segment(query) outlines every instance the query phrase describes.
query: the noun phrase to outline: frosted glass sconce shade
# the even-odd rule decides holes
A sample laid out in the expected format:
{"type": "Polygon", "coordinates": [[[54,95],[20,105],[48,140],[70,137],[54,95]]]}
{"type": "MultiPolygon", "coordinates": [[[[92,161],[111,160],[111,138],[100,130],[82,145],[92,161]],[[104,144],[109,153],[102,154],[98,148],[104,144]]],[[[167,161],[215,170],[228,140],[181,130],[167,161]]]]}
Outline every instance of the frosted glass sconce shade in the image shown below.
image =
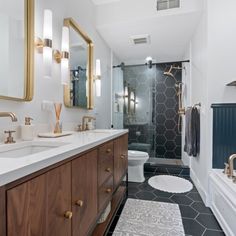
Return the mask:
{"type": "Polygon", "coordinates": [[[95,77],[95,82],[96,96],[99,97],[101,96],[101,64],[100,59],[97,59],[96,62],[95,77]]]}
{"type": "Polygon", "coordinates": [[[52,74],[52,62],[53,58],[52,51],[52,13],[50,10],[46,9],[45,11],[44,9],[44,14],[43,33],[43,55],[44,73],[44,77],[47,78],[51,78],[52,74]]]}
{"type": "Polygon", "coordinates": [[[62,50],[61,57],[61,83],[65,85],[69,84],[68,83],[70,74],[69,73],[69,28],[64,26],[62,29],[62,39],[61,52],[62,50]]]}
{"type": "Polygon", "coordinates": [[[96,92],[96,96],[99,97],[101,96],[101,79],[96,79],[95,84],[96,92]]]}

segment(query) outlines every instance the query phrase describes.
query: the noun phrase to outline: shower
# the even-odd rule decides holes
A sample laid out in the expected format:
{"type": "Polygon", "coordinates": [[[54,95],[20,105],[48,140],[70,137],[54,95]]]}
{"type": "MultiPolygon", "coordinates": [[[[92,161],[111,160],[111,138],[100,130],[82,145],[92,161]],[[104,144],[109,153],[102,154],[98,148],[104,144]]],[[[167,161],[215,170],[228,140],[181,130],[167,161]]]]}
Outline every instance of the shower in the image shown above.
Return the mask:
{"type": "Polygon", "coordinates": [[[176,84],[175,83],[175,87],[177,91],[178,103],[179,103],[178,112],[178,132],[181,133],[182,129],[182,115],[186,114],[185,113],[185,108],[183,106],[183,85],[185,85],[181,82],[177,82],[177,81],[173,73],[171,72],[174,70],[182,70],[186,68],[178,66],[171,65],[170,69],[169,70],[164,72],[164,75],[171,77],[175,80],[176,84]]]}

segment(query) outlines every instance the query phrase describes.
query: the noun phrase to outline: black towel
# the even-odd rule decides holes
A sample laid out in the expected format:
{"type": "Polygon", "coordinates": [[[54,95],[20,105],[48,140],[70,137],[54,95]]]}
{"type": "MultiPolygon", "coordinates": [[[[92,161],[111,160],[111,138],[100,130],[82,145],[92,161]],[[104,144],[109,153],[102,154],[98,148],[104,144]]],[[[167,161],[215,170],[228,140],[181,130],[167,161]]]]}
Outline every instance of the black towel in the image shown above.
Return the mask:
{"type": "Polygon", "coordinates": [[[191,120],[192,136],[191,140],[192,142],[192,154],[194,157],[198,156],[198,155],[200,151],[200,115],[199,111],[195,106],[192,110],[191,120]]]}
{"type": "Polygon", "coordinates": [[[186,112],[186,115],[185,120],[186,118],[185,127],[185,142],[184,151],[190,156],[194,156],[194,157],[198,156],[198,155],[200,151],[200,115],[199,110],[195,107],[191,108],[188,108],[186,112]]]}
{"type": "Polygon", "coordinates": [[[192,117],[192,108],[188,108],[186,111],[185,116],[185,141],[184,150],[190,157],[192,154],[192,123],[191,125],[192,117]]]}

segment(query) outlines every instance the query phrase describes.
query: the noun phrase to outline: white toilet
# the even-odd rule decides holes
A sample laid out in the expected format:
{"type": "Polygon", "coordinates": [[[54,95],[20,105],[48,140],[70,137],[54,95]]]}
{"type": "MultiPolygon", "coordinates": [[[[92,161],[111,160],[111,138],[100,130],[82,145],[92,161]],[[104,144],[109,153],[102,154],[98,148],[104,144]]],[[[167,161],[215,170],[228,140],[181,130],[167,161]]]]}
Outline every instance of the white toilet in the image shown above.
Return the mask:
{"type": "Polygon", "coordinates": [[[145,181],[144,174],[144,163],[148,160],[149,156],[148,153],[139,151],[129,150],[128,153],[128,181],[131,182],[143,182],[145,181]]]}

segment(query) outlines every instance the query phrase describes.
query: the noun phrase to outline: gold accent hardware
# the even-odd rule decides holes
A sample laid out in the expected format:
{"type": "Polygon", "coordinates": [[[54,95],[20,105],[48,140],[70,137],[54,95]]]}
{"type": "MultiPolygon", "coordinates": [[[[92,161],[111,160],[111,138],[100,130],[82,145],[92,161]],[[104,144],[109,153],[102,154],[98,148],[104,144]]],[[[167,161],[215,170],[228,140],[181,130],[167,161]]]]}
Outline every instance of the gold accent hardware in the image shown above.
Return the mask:
{"type": "Polygon", "coordinates": [[[25,125],[31,125],[31,120],[33,120],[33,118],[29,117],[25,117],[25,125]]]}
{"type": "Polygon", "coordinates": [[[228,176],[229,178],[233,178],[234,174],[234,161],[236,158],[236,154],[232,154],[229,158],[228,161],[229,169],[228,176]]]}
{"type": "Polygon", "coordinates": [[[8,136],[5,142],[5,144],[8,144],[15,143],[13,136],[12,138],[12,133],[15,133],[17,131],[12,131],[8,130],[10,131],[4,131],[5,134],[8,134],[8,136]]]}
{"type": "Polygon", "coordinates": [[[35,46],[38,53],[42,54],[43,52],[44,43],[42,39],[38,37],[35,39],[35,46]]]}
{"type": "Polygon", "coordinates": [[[228,163],[224,163],[225,167],[223,173],[227,175],[229,174],[229,164],[228,163]]]}
{"type": "Polygon", "coordinates": [[[107,189],[106,190],[107,193],[111,193],[112,190],[109,188],[107,189]]]}
{"type": "MultiPolygon", "coordinates": [[[[87,78],[88,84],[88,88],[87,105],[87,109],[92,110],[94,106],[93,87],[94,82],[93,81],[93,53],[93,43],[89,36],[86,34],[76,22],[73,18],[67,18],[65,19],[64,20],[64,26],[66,26],[73,29],[84,39],[87,44],[88,54],[87,53],[87,58],[88,64],[87,62],[88,68],[87,78]]],[[[71,103],[70,82],[68,85],[64,85],[64,100],[65,106],[72,108],[73,106],[71,103]]],[[[80,107],[76,107],[74,108],[78,108],[80,107]]]]}
{"type": "Polygon", "coordinates": [[[17,118],[15,114],[16,113],[10,112],[0,112],[0,117],[10,117],[12,120],[12,122],[17,122],[17,118]]]}
{"type": "Polygon", "coordinates": [[[61,54],[59,50],[53,50],[53,57],[55,61],[59,64],[61,63],[61,58],[62,58],[61,54]]]}
{"type": "Polygon", "coordinates": [[[0,99],[3,99],[15,101],[30,101],[34,98],[33,97],[34,67],[34,8],[35,10],[34,4],[34,0],[24,0],[24,39],[24,71],[24,94],[22,98],[16,97],[12,97],[8,96],[0,95],[0,99]]]}
{"type": "Polygon", "coordinates": [[[106,171],[107,172],[111,172],[111,168],[107,168],[106,171]]]}
{"type": "Polygon", "coordinates": [[[77,206],[82,207],[83,205],[83,201],[81,200],[77,200],[76,203],[77,206]]]}
{"type": "Polygon", "coordinates": [[[65,218],[70,219],[72,218],[73,214],[71,211],[66,211],[64,215],[65,218]]]}
{"type": "Polygon", "coordinates": [[[88,129],[88,125],[85,123],[86,119],[91,120],[96,120],[96,118],[91,116],[83,116],[82,121],[82,127],[83,131],[89,130],[88,129]]]}
{"type": "Polygon", "coordinates": [[[111,153],[111,149],[107,149],[106,152],[107,153],[111,153]]]}

